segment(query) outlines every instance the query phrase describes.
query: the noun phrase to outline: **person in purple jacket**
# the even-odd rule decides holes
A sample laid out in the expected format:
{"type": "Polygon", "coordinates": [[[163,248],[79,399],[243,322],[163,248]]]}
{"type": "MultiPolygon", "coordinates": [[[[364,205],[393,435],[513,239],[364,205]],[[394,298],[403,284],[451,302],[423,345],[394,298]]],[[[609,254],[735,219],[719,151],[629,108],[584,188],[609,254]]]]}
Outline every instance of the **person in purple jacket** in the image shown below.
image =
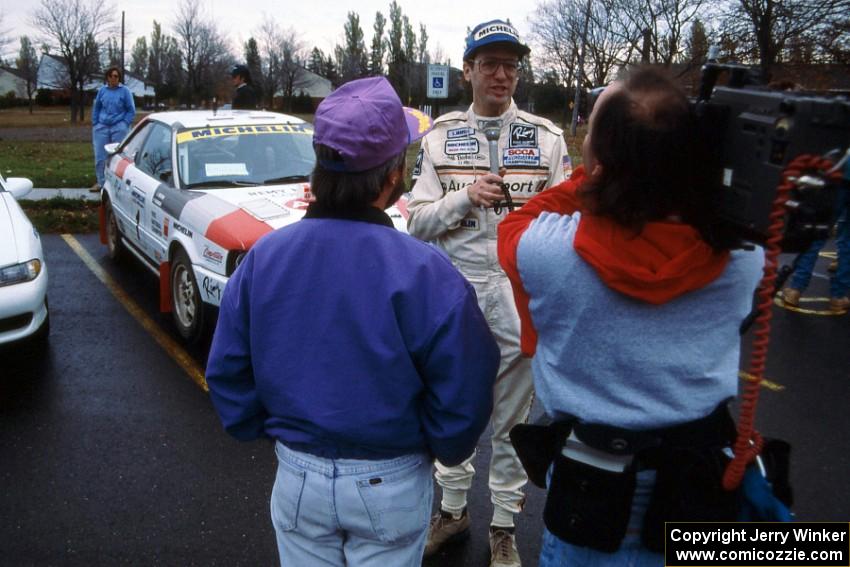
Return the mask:
{"type": "Polygon", "coordinates": [[[92,134],[95,158],[96,184],[91,188],[91,192],[99,192],[104,182],[104,168],[107,155],[104,146],[109,143],[120,142],[127,135],[135,115],[135,107],[132,93],[125,85],[121,84],[121,73],[118,67],[111,67],[104,73],[107,84],[99,89],[94,102],[92,112],[92,134]]]}
{"type": "Polygon", "coordinates": [[[314,198],[302,220],[266,235],[249,252],[225,287],[206,372],[211,398],[227,432],[241,440],[272,437],[279,463],[271,498],[271,511],[282,566],[420,566],[433,499],[432,470],[435,457],[448,464],[458,464],[471,453],[491,414],[493,385],[500,360],[499,349],[478,306],[474,290],[439,249],[396,230],[385,210],[403,194],[406,147],[431,129],[431,118],[404,106],[385,78],[370,78],[348,82],[325,99],[316,111],[314,139],[317,161],[311,181],[314,198]]]}

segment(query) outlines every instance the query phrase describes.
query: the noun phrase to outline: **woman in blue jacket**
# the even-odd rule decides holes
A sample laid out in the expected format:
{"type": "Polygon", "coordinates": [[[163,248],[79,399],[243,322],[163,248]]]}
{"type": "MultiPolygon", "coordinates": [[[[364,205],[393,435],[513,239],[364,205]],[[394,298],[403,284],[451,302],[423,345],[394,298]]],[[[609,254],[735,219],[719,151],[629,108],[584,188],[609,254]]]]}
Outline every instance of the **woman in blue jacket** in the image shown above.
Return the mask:
{"type": "Polygon", "coordinates": [[[132,94],[128,88],[120,83],[121,76],[120,71],[117,67],[111,67],[105,72],[106,85],[99,90],[95,99],[92,112],[92,133],[94,149],[97,183],[91,188],[93,192],[99,191],[104,183],[104,166],[106,158],[105,144],[120,142],[127,134],[135,114],[135,107],[132,94]]]}

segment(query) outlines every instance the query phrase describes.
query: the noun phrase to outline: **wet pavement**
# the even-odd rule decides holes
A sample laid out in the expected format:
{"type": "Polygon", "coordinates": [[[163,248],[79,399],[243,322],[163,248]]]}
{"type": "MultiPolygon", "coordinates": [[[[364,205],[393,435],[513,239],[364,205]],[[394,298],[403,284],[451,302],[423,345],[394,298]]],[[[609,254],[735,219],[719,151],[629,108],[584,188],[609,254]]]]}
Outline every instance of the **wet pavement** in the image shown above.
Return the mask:
{"type": "MultiPolygon", "coordinates": [[[[269,442],[239,443],[224,434],[207,396],[93,274],[59,235],[43,236],[50,275],[51,334],[49,348],[43,354],[3,350],[0,359],[0,565],[275,565],[278,555],[267,508],[276,462],[269,442]]],[[[828,315],[825,301],[805,301],[809,314],[774,306],[773,331],[766,375],[776,389],[763,388],[756,426],[764,435],[788,439],[793,445],[792,474],[797,500],[795,510],[800,520],[846,522],[850,516],[850,490],[845,480],[850,469],[850,418],[845,410],[850,387],[850,315],[828,315]]],[[[469,502],[474,525],[471,539],[423,563],[428,566],[485,567],[488,563],[487,531],[490,509],[485,473],[490,451],[485,436],[479,445],[478,470],[469,502]]],[[[158,327],[176,338],[169,317],[158,314],[157,278],[132,261],[116,264],[106,259],[106,250],[93,234],[75,237],[158,327]]],[[[537,565],[544,492],[529,486],[527,507],[517,520],[519,546],[525,567],[537,565]]],[[[827,297],[826,258],[821,258],[806,298],[827,297]]],[[[195,363],[203,367],[206,346],[188,350],[195,363]]]]}

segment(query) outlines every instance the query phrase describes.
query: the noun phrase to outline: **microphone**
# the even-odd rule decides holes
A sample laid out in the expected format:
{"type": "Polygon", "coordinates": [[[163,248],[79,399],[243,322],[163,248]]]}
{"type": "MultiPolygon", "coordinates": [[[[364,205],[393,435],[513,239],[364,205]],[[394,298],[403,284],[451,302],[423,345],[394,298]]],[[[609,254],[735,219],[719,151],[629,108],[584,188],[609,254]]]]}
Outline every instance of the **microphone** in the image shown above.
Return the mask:
{"type": "Polygon", "coordinates": [[[500,135],[501,125],[499,121],[486,121],[481,123],[481,127],[488,142],[490,162],[490,172],[498,175],[499,171],[498,144],[499,137],[500,135]]]}
{"type": "MultiPolygon", "coordinates": [[[[499,174],[498,140],[500,135],[501,125],[500,121],[483,121],[480,125],[488,142],[490,162],[490,172],[497,175],[499,174]]],[[[502,190],[505,197],[505,205],[510,212],[515,208],[510,194],[505,184],[502,184],[502,190]]],[[[501,203],[494,204],[494,212],[500,215],[502,207],[501,203]]]]}

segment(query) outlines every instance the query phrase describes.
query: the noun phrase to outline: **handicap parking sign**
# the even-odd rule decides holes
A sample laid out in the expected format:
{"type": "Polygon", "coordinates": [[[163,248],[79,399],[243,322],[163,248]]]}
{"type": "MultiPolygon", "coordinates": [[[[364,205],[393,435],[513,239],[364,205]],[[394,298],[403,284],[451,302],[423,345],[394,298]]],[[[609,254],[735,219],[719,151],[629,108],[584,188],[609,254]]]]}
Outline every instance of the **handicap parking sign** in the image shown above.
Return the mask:
{"type": "Polygon", "coordinates": [[[430,64],[428,67],[428,80],[426,84],[428,87],[426,96],[429,98],[448,98],[449,68],[447,65],[442,65],[430,64]]]}

